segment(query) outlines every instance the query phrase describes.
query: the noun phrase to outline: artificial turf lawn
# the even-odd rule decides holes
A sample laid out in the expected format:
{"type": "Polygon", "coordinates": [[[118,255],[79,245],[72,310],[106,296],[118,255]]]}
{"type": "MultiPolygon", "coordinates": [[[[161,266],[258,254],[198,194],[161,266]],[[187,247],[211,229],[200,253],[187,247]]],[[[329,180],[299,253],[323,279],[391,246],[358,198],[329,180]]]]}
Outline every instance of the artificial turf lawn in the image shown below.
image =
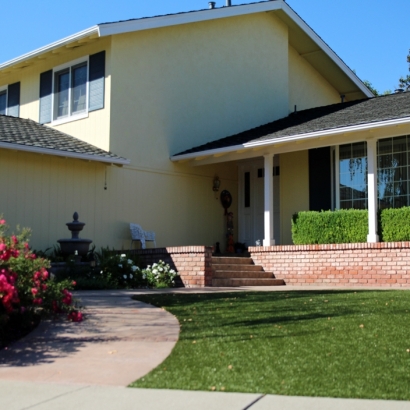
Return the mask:
{"type": "Polygon", "coordinates": [[[147,375],[133,383],[131,387],[195,390],[206,390],[291,395],[385,399],[410,400],[410,291],[306,291],[300,292],[271,292],[192,294],[166,294],[138,295],[134,299],[164,308],[177,317],[181,325],[180,338],[170,356],[159,366],[147,375]]]}

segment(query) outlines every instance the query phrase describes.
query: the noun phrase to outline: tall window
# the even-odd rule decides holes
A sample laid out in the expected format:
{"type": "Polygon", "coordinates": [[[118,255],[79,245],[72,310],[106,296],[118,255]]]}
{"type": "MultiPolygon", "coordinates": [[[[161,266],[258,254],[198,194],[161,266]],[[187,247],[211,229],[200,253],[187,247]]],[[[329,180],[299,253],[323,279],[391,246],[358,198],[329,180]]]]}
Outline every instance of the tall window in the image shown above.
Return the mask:
{"type": "Polygon", "coordinates": [[[380,208],[397,208],[409,205],[409,177],[409,156],[410,136],[403,136],[401,137],[391,138],[379,140],[378,145],[378,195],[380,208]]]}
{"type": "Polygon", "coordinates": [[[348,209],[352,208],[357,209],[366,209],[368,196],[367,191],[367,149],[365,141],[359,143],[349,144],[340,146],[339,151],[340,185],[340,208],[344,209],[348,209]]]}
{"type": "MultiPolygon", "coordinates": [[[[410,205],[410,199],[409,195],[410,187],[410,136],[399,136],[401,137],[388,138],[379,140],[377,144],[378,173],[377,177],[378,193],[378,200],[379,208],[397,208],[410,205]]],[[[341,145],[339,148],[339,178],[340,208],[348,209],[352,208],[357,209],[367,209],[367,145],[365,141],[360,143],[341,145]]]]}

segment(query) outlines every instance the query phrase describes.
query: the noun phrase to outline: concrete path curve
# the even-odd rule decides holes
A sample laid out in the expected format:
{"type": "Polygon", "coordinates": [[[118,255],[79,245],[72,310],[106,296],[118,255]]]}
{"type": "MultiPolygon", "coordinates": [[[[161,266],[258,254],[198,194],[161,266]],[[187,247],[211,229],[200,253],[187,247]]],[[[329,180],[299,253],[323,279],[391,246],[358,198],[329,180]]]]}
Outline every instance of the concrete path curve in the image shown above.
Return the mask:
{"type": "Polygon", "coordinates": [[[86,319],[80,323],[72,323],[65,320],[43,322],[35,331],[6,350],[0,351],[0,380],[11,380],[37,382],[70,383],[92,385],[126,386],[146,374],[161,363],[169,355],[178,339],[179,333],[179,324],[176,318],[164,310],[131,299],[132,291],[91,291],[89,292],[79,292],[76,296],[85,307],[86,319]]]}

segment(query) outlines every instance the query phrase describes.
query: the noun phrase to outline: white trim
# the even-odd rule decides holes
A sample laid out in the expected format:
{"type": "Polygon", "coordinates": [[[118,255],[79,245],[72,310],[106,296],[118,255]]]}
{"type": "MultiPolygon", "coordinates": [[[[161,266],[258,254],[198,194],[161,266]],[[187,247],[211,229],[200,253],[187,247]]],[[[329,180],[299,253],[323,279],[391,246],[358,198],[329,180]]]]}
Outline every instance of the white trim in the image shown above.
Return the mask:
{"type": "Polygon", "coordinates": [[[274,138],[266,140],[254,142],[247,143],[242,146],[247,148],[263,146],[268,145],[273,145],[277,143],[289,142],[307,139],[340,134],[361,131],[370,130],[383,127],[399,125],[403,124],[410,123],[410,116],[405,118],[382,121],[371,123],[362,124],[353,126],[344,127],[333,129],[314,132],[279,138],[274,138]]]}
{"type": "Polygon", "coordinates": [[[218,9],[196,11],[155,17],[135,19],[127,21],[103,24],[97,25],[21,56],[0,65],[0,70],[9,67],[60,47],[90,36],[96,34],[101,37],[138,31],[206,21],[265,12],[270,12],[280,10],[284,12],[307,35],[343,72],[367,97],[375,97],[371,92],[353,72],[337,55],[283,0],[276,0],[253,4],[216,8],[218,9]]]}
{"type": "Polygon", "coordinates": [[[338,135],[351,132],[371,130],[391,126],[395,126],[405,124],[410,124],[410,117],[406,117],[406,118],[391,120],[377,122],[369,124],[363,124],[356,126],[345,127],[309,133],[277,138],[239,145],[202,151],[179,155],[174,155],[170,157],[171,161],[175,162],[194,159],[198,157],[202,157],[211,156],[224,153],[224,154],[233,153],[236,151],[243,151],[250,148],[261,147],[268,145],[273,146],[277,144],[282,144],[285,142],[289,142],[312,139],[327,136],[338,135]]]}
{"type": "Polygon", "coordinates": [[[60,65],[53,68],[52,75],[52,99],[51,104],[52,110],[51,121],[50,125],[59,125],[73,121],[88,118],[89,114],[88,108],[89,96],[89,71],[90,67],[89,60],[89,55],[76,59],[66,63],[60,65]],[[73,115],[71,111],[72,109],[72,68],[76,66],[81,64],[86,62],[87,66],[86,93],[86,106],[85,111],[80,112],[73,115]],[[55,87],[56,87],[55,80],[56,74],[61,71],[66,70],[64,69],[69,69],[69,84],[68,107],[68,115],[63,117],[56,117],[56,111],[57,111],[55,99],[56,92],[55,87]]]}
{"type": "Polygon", "coordinates": [[[274,231],[274,209],[273,186],[273,178],[274,156],[271,152],[270,154],[264,155],[264,235],[263,246],[275,246],[274,231]]]}
{"type": "Polygon", "coordinates": [[[281,0],[269,1],[262,3],[255,4],[241,5],[196,11],[186,12],[155,17],[143,18],[138,19],[99,25],[100,33],[101,37],[151,29],[194,23],[231,17],[279,10],[283,8],[283,4],[281,0]]]}
{"type": "Polygon", "coordinates": [[[84,38],[95,34],[99,35],[99,26],[97,25],[82,31],[74,34],[40,48],[8,61],[4,63],[0,64],[0,70],[4,69],[38,56],[51,51],[58,48],[77,41],[84,38]]]}
{"type": "Polygon", "coordinates": [[[340,209],[340,162],[339,157],[340,145],[336,145],[335,148],[335,188],[334,186],[335,192],[335,209],[340,209]]]}
{"type": "Polygon", "coordinates": [[[368,171],[367,175],[368,189],[368,229],[367,242],[372,243],[379,242],[379,238],[377,234],[378,224],[377,216],[378,208],[378,189],[377,185],[378,181],[377,174],[377,139],[367,139],[367,157],[368,171]]]}
{"type": "Polygon", "coordinates": [[[0,87],[0,93],[4,93],[2,92],[5,91],[6,97],[5,116],[6,114],[7,116],[8,110],[8,95],[9,97],[8,89],[8,85],[5,85],[0,87]]]}
{"type": "Polygon", "coordinates": [[[130,164],[130,160],[126,159],[120,159],[100,157],[96,155],[85,154],[75,153],[67,151],[49,149],[29,146],[4,142],[0,142],[0,149],[8,149],[13,150],[33,153],[47,155],[79,159],[88,161],[99,162],[118,165],[126,165],[130,164]]]}

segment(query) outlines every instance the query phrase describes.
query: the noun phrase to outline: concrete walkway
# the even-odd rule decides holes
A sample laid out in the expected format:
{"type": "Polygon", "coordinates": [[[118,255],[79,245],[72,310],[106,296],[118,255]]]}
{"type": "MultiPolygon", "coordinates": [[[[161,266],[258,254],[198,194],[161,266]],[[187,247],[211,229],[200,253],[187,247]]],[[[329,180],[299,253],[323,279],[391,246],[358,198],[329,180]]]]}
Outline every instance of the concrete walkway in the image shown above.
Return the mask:
{"type": "MultiPolygon", "coordinates": [[[[155,291],[99,291],[95,292],[78,292],[77,296],[86,308],[87,320],[81,323],[71,323],[66,321],[44,322],[32,333],[6,350],[0,351],[0,409],[14,410],[33,409],[45,410],[70,409],[106,409],[183,410],[222,409],[226,410],[309,409],[335,409],[410,410],[410,402],[357,400],[293,397],[253,394],[136,389],[126,388],[128,384],[146,374],[162,362],[170,353],[178,339],[179,325],[175,317],[163,310],[132,300],[130,295],[155,291]]],[[[239,291],[245,289],[207,289],[178,289],[160,291],[177,293],[239,291]]],[[[281,291],[297,290],[293,288],[246,289],[246,290],[281,291]]]]}

